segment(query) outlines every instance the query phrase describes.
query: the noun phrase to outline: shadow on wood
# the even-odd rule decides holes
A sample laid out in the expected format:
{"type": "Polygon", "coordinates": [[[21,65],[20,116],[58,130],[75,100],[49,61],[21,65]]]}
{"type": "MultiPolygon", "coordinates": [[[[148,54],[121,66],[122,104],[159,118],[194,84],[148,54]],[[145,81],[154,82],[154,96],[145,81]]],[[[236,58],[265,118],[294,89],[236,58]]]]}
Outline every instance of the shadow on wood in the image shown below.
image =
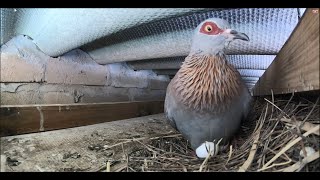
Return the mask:
{"type": "Polygon", "coordinates": [[[33,105],[1,106],[0,115],[1,119],[0,124],[0,136],[5,136],[14,135],[44,131],[75,127],[88,125],[119,120],[155,114],[163,112],[164,101],[151,101],[149,102],[128,102],[106,103],[82,104],[65,104],[43,105],[33,105]]]}

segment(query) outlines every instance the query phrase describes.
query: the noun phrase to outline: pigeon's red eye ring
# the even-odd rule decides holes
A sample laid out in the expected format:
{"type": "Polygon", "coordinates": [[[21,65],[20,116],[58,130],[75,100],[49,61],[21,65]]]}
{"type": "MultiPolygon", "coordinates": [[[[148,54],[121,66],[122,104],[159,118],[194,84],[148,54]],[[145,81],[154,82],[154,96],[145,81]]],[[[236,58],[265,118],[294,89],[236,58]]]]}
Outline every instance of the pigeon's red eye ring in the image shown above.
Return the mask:
{"type": "Polygon", "coordinates": [[[205,22],[202,26],[200,30],[200,32],[206,34],[211,35],[215,35],[219,34],[223,32],[223,30],[218,27],[215,23],[211,22],[205,22]]]}

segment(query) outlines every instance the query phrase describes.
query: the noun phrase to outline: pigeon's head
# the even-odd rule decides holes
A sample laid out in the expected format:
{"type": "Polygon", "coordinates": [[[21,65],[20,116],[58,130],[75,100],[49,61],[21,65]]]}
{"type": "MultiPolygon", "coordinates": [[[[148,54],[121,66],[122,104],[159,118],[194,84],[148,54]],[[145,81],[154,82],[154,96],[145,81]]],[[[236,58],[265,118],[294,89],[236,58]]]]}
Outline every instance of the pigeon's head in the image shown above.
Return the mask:
{"type": "Polygon", "coordinates": [[[199,24],[197,28],[195,30],[192,42],[191,52],[194,53],[200,53],[207,54],[216,55],[220,53],[223,53],[223,51],[229,44],[231,42],[234,40],[238,39],[246,41],[249,41],[249,37],[245,34],[229,28],[229,23],[226,21],[222,19],[216,18],[211,18],[206,20],[199,24]]]}

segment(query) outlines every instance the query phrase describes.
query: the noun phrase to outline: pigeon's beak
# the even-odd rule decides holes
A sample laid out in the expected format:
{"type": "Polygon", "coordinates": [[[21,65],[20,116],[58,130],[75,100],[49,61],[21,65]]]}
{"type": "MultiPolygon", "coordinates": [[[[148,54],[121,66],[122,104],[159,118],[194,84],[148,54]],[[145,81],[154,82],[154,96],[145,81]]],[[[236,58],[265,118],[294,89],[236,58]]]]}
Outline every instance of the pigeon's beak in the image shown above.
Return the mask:
{"type": "Polygon", "coordinates": [[[227,31],[229,35],[233,40],[238,39],[246,41],[249,41],[249,37],[244,33],[241,33],[235,30],[229,29],[227,31]]]}

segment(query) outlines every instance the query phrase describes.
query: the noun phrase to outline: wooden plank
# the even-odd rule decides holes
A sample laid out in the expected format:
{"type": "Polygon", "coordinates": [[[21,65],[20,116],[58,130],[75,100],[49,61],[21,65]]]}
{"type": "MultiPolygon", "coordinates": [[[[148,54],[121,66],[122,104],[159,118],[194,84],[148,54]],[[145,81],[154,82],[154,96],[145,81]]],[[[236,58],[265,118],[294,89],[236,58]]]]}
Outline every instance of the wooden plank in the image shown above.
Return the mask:
{"type": "Polygon", "coordinates": [[[5,136],[52,130],[75,127],[87,125],[131,118],[143,116],[160,113],[163,113],[164,105],[164,101],[150,101],[146,102],[129,102],[107,103],[79,104],[65,104],[43,105],[33,105],[1,106],[0,111],[0,136],[5,136]]]}
{"type": "Polygon", "coordinates": [[[319,90],[319,40],[319,12],[317,13],[314,8],[309,9],[308,8],[297,26],[272,63],[259,80],[253,90],[253,95],[257,96],[264,95],[270,95],[272,90],[274,94],[283,94],[287,93],[308,91],[315,90],[319,90]]]}

